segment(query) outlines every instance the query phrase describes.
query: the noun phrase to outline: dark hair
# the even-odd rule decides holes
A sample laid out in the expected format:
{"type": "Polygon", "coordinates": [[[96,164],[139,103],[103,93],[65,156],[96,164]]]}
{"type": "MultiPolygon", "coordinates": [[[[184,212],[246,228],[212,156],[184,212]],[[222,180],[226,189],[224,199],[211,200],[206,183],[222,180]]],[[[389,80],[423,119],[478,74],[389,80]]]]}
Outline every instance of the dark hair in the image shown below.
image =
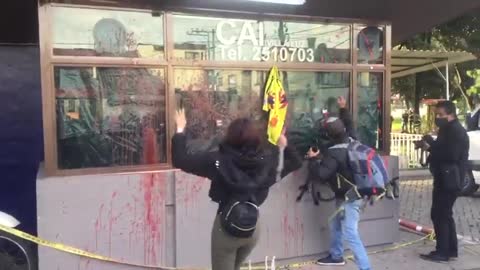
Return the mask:
{"type": "Polygon", "coordinates": [[[456,107],[454,103],[451,101],[447,100],[445,101],[441,101],[437,103],[436,108],[439,109],[441,108],[444,109],[447,115],[452,115],[456,117],[456,107]]]}
{"type": "Polygon", "coordinates": [[[248,148],[257,148],[260,146],[262,139],[261,132],[258,126],[254,121],[248,118],[238,118],[231,123],[228,128],[223,142],[233,148],[239,149],[248,148]]]}
{"type": "Polygon", "coordinates": [[[344,140],[347,136],[345,125],[344,125],[343,121],[337,118],[333,117],[334,118],[329,118],[327,121],[327,128],[326,126],[328,136],[336,142],[339,142],[344,140]]]}

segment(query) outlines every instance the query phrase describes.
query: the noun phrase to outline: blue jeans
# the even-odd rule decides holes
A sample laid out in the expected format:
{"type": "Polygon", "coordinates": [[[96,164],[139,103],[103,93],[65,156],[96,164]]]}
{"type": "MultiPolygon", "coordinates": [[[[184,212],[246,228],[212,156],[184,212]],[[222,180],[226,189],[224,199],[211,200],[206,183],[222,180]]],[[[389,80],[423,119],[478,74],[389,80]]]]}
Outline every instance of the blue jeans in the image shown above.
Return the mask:
{"type": "Polygon", "coordinates": [[[351,202],[346,202],[337,200],[337,207],[343,206],[344,211],[342,211],[333,218],[330,224],[330,235],[331,239],[330,246],[330,254],[333,259],[338,259],[343,258],[344,251],[343,240],[345,240],[348,246],[354,255],[355,261],[360,270],[370,270],[371,268],[366,250],[361,240],[358,229],[358,225],[363,204],[364,204],[363,200],[358,200],[351,202]]]}

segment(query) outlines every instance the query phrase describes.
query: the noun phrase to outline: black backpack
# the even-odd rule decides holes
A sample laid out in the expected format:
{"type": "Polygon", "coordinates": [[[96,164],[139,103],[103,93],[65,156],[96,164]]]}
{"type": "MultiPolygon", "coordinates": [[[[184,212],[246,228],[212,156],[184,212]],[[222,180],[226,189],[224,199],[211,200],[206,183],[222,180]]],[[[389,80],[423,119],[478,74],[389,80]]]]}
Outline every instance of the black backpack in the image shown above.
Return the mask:
{"type": "MultiPolygon", "coordinates": [[[[239,187],[231,184],[227,184],[229,192],[228,200],[220,202],[220,211],[219,213],[222,227],[229,235],[239,238],[247,238],[252,236],[255,232],[259,216],[259,206],[255,194],[259,187],[255,185],[239,187]]],[[[220,160],[216,160],[216,166],[220,171],[220,160]]],[[[227,166],[222,168],[228,170],[227,166]]]]}
{"type": "Polygon", "coordinates": [[[254,196],[248,196],[243,199],[241,198],[233,198],[229,200],[226,204],[222,205],[222,208],[220,212],[221,223],[222,227],[226,232],[235,237],[240,238],[247,238],[252,236],[255,232],[259,216],[259,208],[255,201],[254,196]]]}

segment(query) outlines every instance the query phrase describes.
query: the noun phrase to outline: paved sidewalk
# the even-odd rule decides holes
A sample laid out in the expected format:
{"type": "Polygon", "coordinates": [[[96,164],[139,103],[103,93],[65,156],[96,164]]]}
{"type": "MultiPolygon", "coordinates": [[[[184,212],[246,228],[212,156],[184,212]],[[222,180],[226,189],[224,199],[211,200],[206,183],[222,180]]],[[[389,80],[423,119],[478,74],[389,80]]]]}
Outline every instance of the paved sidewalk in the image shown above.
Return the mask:
{"type": "MultiPolygon", "coordinates": [[[[435,241],[424,240],[409,246],[389,251],[369,255],[373,270],[480,270],[480,196],[476,197],[462,197],[458,199],[455,205],[454,211],[458,234],[462,236],[459,240],[460,248],[460,256],[457,260],[442,264],[425,261],[420,259],[418,254],[427,253],[433,250],[435,245],[435,241]]],[[[401,205],[400,216],[406,219],[417,222],[422,225],[431,227],[430,214],[432,186],[432,180],[411,180],[409,181],[401,181],[401,188],[400,201],[401,205]]],[[[345,267],[324,267],[313,265],[306,266],[296,269],[305,270],[358,270],[353,262],[349,261],[345,267]]],[[[393,246],[413,241],[423,237],[409,232],[401,231],[401,241],[393,246]]],[[[380,247],[372,248],[368,251],[373,252],[393,247],[391,246],[380,247]]]]}
{"type": "MultiPolygon", "coordinates": [[[[430,218],[430,212],[432,196],[432,180],[412,180],[410,181],[401,181],[401,187],[400,200],[401,204],[400,217],[417,222],[422,225],[433,227],[430,218]]],[[[480,196],[476,196],[474,197],[460,197],[456,202],[454,209],[454,213],[458,234],[464,236],[466,240],[468,240],[480,243],[480,196]]]]}
{"type": "MultiPolygon", "coordinates": [[[[436,263],[425,261],[419,258],[419,254],[431,252],[435,244],[433,241],[425,240],[413,245],[391,251],[374,254],[369,256],[372,266],[372,270],[480,270],[480,245],[467,244],[461,241],[460,244],[460,256],[457,260],[446,263],[436,263]]],[[[342,267],[326,267],[310,265],[298,269],[302,270],[358,270],[353,261],[348,261],[347,265],[342,267]]],[[[401,243],[410,242],[422,237],[412,233],[401,231],[401,243]]],[[[384,248],[388,249],[392,246],[371,248],[370,252],[380,250],[384,248]]]]}

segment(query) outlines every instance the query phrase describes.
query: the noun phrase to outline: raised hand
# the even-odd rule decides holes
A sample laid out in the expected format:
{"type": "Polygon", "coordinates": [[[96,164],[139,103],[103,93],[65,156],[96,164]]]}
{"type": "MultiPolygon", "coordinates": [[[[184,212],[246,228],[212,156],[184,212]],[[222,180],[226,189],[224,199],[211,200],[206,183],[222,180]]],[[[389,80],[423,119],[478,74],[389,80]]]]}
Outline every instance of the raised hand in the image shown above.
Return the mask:
{"type": "Polygon", "coordinates": [[[186,126],[186,121],[185,110],[183,109],[179,109],[181,110],[177,110],[175,116],[175,120],[177,131],[177,133],[182,133],[184,130],[186,126]]]}

